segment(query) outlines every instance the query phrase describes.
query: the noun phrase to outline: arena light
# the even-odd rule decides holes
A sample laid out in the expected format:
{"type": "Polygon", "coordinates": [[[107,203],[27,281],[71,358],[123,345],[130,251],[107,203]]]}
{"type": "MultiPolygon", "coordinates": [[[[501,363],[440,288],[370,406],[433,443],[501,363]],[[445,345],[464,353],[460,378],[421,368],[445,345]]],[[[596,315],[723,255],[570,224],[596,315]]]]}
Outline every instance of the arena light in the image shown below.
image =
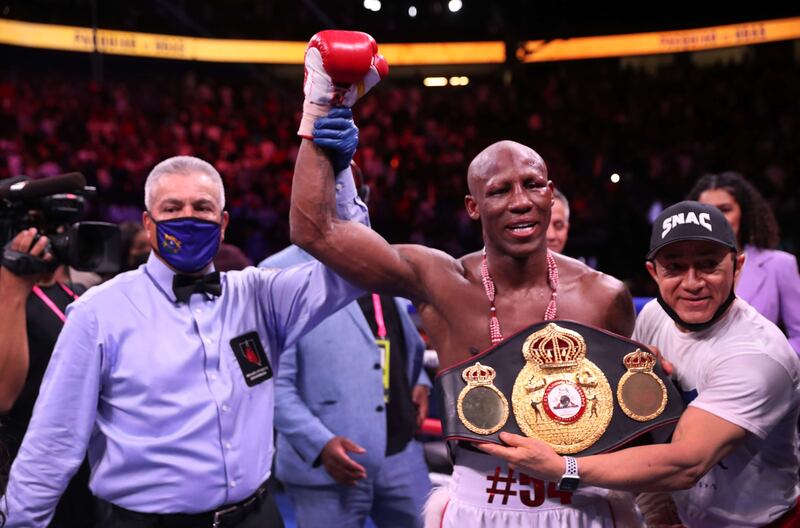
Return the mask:
{"type": "Polygon", "coordinates": [[[408,43],[404,44],[380,43],[380,50],[392,66],[411,65],[427,65],[440,64],[444,65],[463,64],[500,64],[506,61],[506,52],[505,43],[501,41],[487,41],[483,42],[450,42],[428,43],[408,43]]]}
{"type": "Polygon", "coordinates": [[[412,5],[408,8],[408,16],[412,18],[416,17],[417,13],[417,10],[416,6],[412,5]]]}
{"type": "Polygon", "coordinates": [[[449,80],[445,77],[427,77],[422,80],[425,87],[440,87],[447,86],[449,80]]]}
{"type": "Polygon", "coordinates": [[[793,40],[800,37],[800,17],[748,22],[728,25],[682,30],[616,35],[528,41],[521,43],[516,53],[517,58],[524,63],[611,57],[687,52],[751,45],[784,40],[793,40]]]}
{"type": "Polygon", "coordinates": [[[610,181],[615,184],[620,182],[621,179],[619,174],[617,173],[613,173],[610,177],[610,181]]]}
{"type": "Polygon", "coordinates": [[[454,13],[460,11],[463,6],[462,0],[450,0],[448,3],[448,9],[452,12],[454,13]]]}
{"type": "MultiPolygon", "coordinates": [[[[0,19],[0,44],[37,48],[81,52],[98,52],[111,55],[136,56],[163,59],[193,60],[214,62],[241,63],[289,64],[302,65],[307,42],[301,41],[284,41],[199,38],[172,35],[144,33],[71,26],[64,26],[6,20],[0,19]]],[[[506,61],[506,47],[503,41],[486,41],[482,42],[381,43],[380,50],[392,66],[402,66],[470,64],[500,64],[506,61]]]]}
{"type": "Polygon", "coordinates": [[[381,8],[381,4],[380,0],[364,0],[363,3],[363,7],[368,10],[375,12],[379,12],[381,8]]]}
{"type": "Polygon", "coordinates": [[[449,84],[452,86],[465,86],[469,84],[469,78],[465,76],[454,76],[449,78],[449,84]]]}

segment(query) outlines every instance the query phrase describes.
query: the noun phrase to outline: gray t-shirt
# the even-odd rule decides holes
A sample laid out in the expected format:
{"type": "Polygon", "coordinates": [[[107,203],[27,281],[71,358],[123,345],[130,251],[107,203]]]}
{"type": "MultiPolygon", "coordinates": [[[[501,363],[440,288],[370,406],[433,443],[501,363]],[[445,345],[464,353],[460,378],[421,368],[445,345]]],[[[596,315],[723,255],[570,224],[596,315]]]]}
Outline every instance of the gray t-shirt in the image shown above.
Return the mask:
{"type": "Polygon", "coordinates": [[[659,348],[664,357],[674,365],[680,388],[690,397],[697,393],[690,405],[713,414],[750,432],[743,444],[718,463],[690,489],[672,494],[683,522],[689,527],[762,526],[771,522],[795,504],[800,493],[798,482],[798,444],[797,431],[800,397],[800,361],[780,330],[744,301],[737,298],[723,318],[710,328],[697,332],[682,332],[655,301],[648,303],[637,318],[633,339],[659,348]]]}

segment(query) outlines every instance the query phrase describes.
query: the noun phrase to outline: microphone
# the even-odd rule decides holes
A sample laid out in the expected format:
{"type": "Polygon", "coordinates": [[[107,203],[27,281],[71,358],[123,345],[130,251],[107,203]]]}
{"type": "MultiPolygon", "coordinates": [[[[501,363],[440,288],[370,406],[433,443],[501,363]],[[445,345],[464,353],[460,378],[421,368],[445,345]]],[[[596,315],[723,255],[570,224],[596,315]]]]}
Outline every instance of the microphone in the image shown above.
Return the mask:
{"type": "Polygon", "coordinates": [[[23,179],[23,177],[12,178],[8,181],[0,182],[0,198],[7,198],[13,200],[23,200],[37,198],[56,194],[74,192],[83,190],[87,182],[81,173],[73,172],[38,180],[23,179]]]}

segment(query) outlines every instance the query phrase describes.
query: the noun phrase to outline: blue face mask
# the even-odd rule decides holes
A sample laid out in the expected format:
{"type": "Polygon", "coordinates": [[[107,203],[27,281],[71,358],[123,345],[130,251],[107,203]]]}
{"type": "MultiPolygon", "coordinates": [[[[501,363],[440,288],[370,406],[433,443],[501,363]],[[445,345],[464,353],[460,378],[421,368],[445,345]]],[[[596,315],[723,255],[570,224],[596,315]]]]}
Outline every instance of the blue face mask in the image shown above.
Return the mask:
{"type": "Polygon", "coordinates": [[[221,223],[190,217],[183,217],[160,221],[155,221],[157,242],[155,250],[157,254],[173,268],[184,273],[195,273],[204,269],[213,259],[217,253],[220,245],[221,223]]]}

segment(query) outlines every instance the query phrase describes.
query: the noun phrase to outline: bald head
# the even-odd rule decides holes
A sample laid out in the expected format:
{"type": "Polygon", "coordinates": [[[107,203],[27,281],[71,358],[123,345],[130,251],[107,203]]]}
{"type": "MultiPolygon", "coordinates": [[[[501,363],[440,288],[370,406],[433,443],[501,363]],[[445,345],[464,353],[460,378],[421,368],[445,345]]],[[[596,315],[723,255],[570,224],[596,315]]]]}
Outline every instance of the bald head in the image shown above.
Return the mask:
{"type": "Polygon", "coordinates": [[[470,164],[467,175],[469,192],[474,195],[480,183],[485,182],[488,177],[511,166],[527,167],[541,172],[547,180],[547,167],[540,155],[531,148],[516,142],[508,140],[503,140],[490,145],[477,155],[470,164]]]}

